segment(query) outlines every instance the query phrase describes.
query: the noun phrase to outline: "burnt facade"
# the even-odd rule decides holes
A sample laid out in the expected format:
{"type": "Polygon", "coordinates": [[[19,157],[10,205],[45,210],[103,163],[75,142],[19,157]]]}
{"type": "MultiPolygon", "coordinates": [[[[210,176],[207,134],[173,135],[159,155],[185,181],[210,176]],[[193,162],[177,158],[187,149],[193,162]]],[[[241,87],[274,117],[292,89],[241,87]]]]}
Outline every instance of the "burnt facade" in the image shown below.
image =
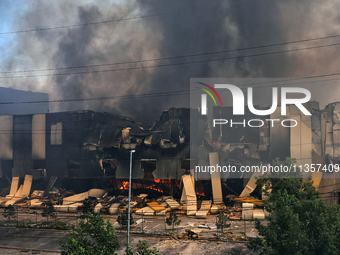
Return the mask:
{"type": "MultiPolygon", "coordinates": [[[[287,106],[287,118],[299,124],[293,127],[274,125],[266,119],[277,119],[279,123],[282,119],[279,108],[269,116],[256,116],[248,112],[241,118],[233,116],[231,107],[215,107],[213,111],[214,119],[232,118],[238,125],[219,125],[211,127],[207,118],[199,113],[199,109],[179,108],[172,108],[163,112],[150,128],[144,129],[131,119],[113,114],[90,111],[83,111],[37,114],[15,115],[0,115],[0,161],[2,178],[22,177],[26,174],[32,174],[35,179],[55,176],[64,179],[93,179],[106,178],[129,179],[130,150],[134,150],[132,179],[155,180],[159,179],[179,180],[183,174],[193,169],[192,165],[209,165],[209,153],[218,152],[220,165],[249,166],[269,163],[276,157],[283,159],[289,157],[297,159],[297,165],[306,164],[332,164],[340,160],[338,129],[339,123],[339,103],[329,104],[324,110],[320,110],[317,102],[311,102],[305,105],[312,115],[306,117],[294,106],[287,106]],[[257,119],[257,124],[263,120],[263,124],[256,127],[243,126],[242,122],[247,123],[253,119],[257,119]]],[[[337,192],[338,188],[334,176],[324,172],[312,174],[312,178],[322,190],[322,186],[331,187],[323,189],[326,193],[337,192]]],[[[195,174],[196,179],[211,180],[210,173],[195,174]]],[[[221,179],[242,178],[251,178],[251,174],[236,176],[231,175],[221,179]]]]}
{"type": "Polygon", "coordinates": [[[163,112],[161,116],[148,130],[144,130],[136,123],[130,119],[112,114],[89,111],[66,112],[56,113],[21,115],[8,115],[0,116],[0,160],[3,177],[17,176],[22,177],[26,174],[32,174],[36,178],[55,176],[66,178],[81,178],[104,177],[128,178],[129,172],[129,156],[132,149],[136,151],[133,155],[133,179],[142,179],[147,175],[155,179],[179,179],[189,166],[186,161],[190,156],[189,144],[190,140],[190,109],[177,109],[173,108],[163,112]]]}

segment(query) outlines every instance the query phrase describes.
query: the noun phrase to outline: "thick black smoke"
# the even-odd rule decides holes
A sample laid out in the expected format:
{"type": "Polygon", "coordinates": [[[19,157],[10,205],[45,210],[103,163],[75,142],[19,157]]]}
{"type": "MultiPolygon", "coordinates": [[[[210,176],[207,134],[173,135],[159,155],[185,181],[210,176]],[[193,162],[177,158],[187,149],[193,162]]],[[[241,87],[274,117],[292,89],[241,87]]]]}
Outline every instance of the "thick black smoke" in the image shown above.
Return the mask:
{"type": "MultiPolygon", "coordinates": [[[[126,62],[147,59],[152,59],[220,51],[333,35],[339,32],[339,5],[333,1],[265,1],[251,1],[243,0],[218,1],[190,0],[178,1],[149,0],[141,1],[95,1],[80,5],[78,1],[61,0],[53,2],[49,1],[36,1],[27,3],[21,16],[17,17],[13,29],[21,30],[114,20],[130,17],[146,16],[150,17],[69,28],[16,34],[16,43],[12,47],[13,57],[6,60],[6,66],[12,70],[19,70],[84,66],[126,62]],[[149,15],[162,14],[158,16],[149,15]]],[[[79,68],[23,73],[29,75],[40,75],[71,72],[75,74],[19,79],[7,79],[4,86],[48,92],[51,99],[87,98],[131,94],[145,94],[189,89],[190,78],[207,77],[296,77],[317,75],[339,71],[338,46],[309,50],[245,58],[241,56],[293,49],[338,42],[338,37],[332,39],[233,52],[139,63],[100,66],[93,68],[79,68]],[[241,58],[218,61],[205,62],[205,60],[237,56],[241,58]],[[110,71],[105,70],[126,69],[137,68],[132,70],[110,71]],[[170,65],[162,67],[157,65],[170,65]]],[[[88,109],[111,112],[127,116],[147,126],[160,115],[161,111],[171,107],[189,107],[189,94],[182,95],[150,97],[131,99],[96,100],[68,103],[55,103],[50,106],[53,111],[58,111],[88,109]]],[[[317,93],[316,100],[327,101],[330,93],[325,90],[317,93]]]]}

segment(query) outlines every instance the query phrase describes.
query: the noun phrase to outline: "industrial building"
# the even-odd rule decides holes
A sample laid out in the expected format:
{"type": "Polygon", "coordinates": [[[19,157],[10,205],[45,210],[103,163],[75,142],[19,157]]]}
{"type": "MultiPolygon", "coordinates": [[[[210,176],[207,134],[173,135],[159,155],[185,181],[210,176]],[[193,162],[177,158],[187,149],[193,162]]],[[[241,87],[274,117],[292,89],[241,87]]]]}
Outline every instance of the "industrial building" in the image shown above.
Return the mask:
{"type": "Polygon", "coordinates": [[[48,113],[49,111],[49,95],[46,93],[19,90],[10,88],[0,87],[0,115],[23,115],[27,114],[48,113]]]}
{"type": "MultiPolygon", "coordinates": [[[[283,160],[287,157],[295,158],[298,166],[308,164],[332,165],[340,161],[339,113],[340,103],[331,103],[320,111],[318,102],[311,102],[305,105],[313,115],[309,116],[301,115],[299,110],[294,106],[287,106],[287,120],[296,121],[297,125],[290,127],[284,127],[265,120],[272,119],[281,120],[280,107],[270,116],[260,116],[264,124],[257,127],[221,125],[212,128],[205,116],[200,115],[199,109],[174,108],[164,111],[151,127],[145,130],[132,120],[125,117],[101,112],[83,111],[48,113],[48,95],[43,93],[21,92],[13,90],[12,101],[15,94],[35,95],[24,99],[20,97],[16,98],[17,102],[39,102],[44,105],[37,110],[35,103],[29,104],[25,112],[18,103],[10,112],[5,104],[0,107],[0,161],[2,181],[2,186],[10,186],[5,180],[9,180],[13,177],[23,177],[28,174],[45,186],[50,177],[58,178],[60,187],[67,189],[71,188],[80,191],[95,187],[105,188],[113,180],[127,180],[129,176],[129,168],[130,150],[134,149],[132,179],[152,185],[156,179],[163,184],[162,192],[174,194],[175,188],[179,186],[179,180],[196,165],[210,165],[210,153],[217,152],[219,165],[231,165],[238,168],[243,165],[255,165],[270,164],[272,160],[278,157],[283,160]]],[[[250,173],[221,175],[223,192],[239,195],[245,186],[249,194],[255,189],[254,178],[258,175],[250,173]]],[[[315,185],[326,198],[332,197],[329,203],[338,203],[338,185],[336,173],[327,171],[319,171],[311,175],[315,185]]],[[[232,107],[214,107],[213,114],[215,119],[234,118],[235,122],[247,121],[260,118],[247,111],[243,118],[232,116],[232,107]]],[[[210,179],[210,173],[194,173],[196,179],[204,183],[196,186],[197,192],[212,194],[206,191],[211,189],[210,179]]],[[[10,102],[11,98],[6,98],[4,102],[10,102]]],[[[121,188],[121,181],[115,188],[121,188]]],[[[9,94],[12,89],[4,89],[9,94]]]]}

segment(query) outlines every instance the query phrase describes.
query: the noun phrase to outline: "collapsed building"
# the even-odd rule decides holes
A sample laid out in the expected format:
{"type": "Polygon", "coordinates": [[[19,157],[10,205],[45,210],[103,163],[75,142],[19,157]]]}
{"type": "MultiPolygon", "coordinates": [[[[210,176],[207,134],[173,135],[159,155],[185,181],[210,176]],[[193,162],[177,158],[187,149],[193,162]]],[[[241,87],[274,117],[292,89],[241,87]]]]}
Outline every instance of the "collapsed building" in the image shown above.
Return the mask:
{"type": "Polygon", "coordinates": [[[77,181],[81,180],[80,184],[85,190],[90,186],[96,186],[106,178],[129,179],[129,151],[134,148],[132,179],[162,179],[171,180],[180,179],[189,165],[185,162],[190,156],[189,143],[190,109],[173,109],[163,112],[162,116],[147,130],[143,130],[138,124],[128,118],[116,115],[91,111],[85,111],[19,115],[6,115],[0,116],[0,162],[2,179],[11,179],[11,177],[23,177],[27,174],[33,175],[34,179],[47,179],[54,176],[67,181],[71,180],[70,184],[74,189],[77,181]]]}
{"type": "MultiPolygon", "coordinates": [[[[298,166],[306,164],[336,165],[340,160],[340,138],[338,134],[340,129],[340,103],[331,103],[320,111],[318,102],[310,102],[304,106],[313,114],[305,117],[295,106],[287,106],[287,119],[295,120],[298,125],[289,127],[274,124],[267,119],[281,120],[280,107],[269,116],[256,116],[247,111],[243,117],[233,116],[231,107],[214,107],[212,116],[216,119],[231,118],[240,123],[256,119],[263,120],[263,124],[256,127],[237,125],[220,125],[214,128],[210,127],[207,117],[200,114],[199,109],[173,108],[163,112],[150,128],[144,129],[131,119],[113,114],[90,111],[81,111],[0,116],[0,169],[2,189],[10,186],[9,180],[13,177],[23,178],[27,174],[32,175],[37,185],[46,186],[50,176],[59,180],[59,188],[75,190],[79,192],[93,188],[102,188],[114,190],[124,189],[129,175],[130,151],[134,149],[132,171],[135,188],[151,187],[161,193],[174,195],[180,188],[180,181],[184,174],[188,174],[194,165],[209,165],[211,153],[217,153],[215,160],[221,165],[231,165],[237,168],[246,165],[270,164],[272,160],[278,157],[283,160],[287,157],[295,158],[298,166]]],[[[222,177],[222,189],[223,197],[229,194],[249,196],[255,189],[254,173],[232,174],[222,177]]],[[[320,171],[312,174],[313,180],[320,193],[332,203],[338,203],[338,191],[340,187],[334,172],[320,171]]],[[[197,194],[212,197],[211,177],[209,173],[190,172],[197,181],[195,188],[197,194]]]]}

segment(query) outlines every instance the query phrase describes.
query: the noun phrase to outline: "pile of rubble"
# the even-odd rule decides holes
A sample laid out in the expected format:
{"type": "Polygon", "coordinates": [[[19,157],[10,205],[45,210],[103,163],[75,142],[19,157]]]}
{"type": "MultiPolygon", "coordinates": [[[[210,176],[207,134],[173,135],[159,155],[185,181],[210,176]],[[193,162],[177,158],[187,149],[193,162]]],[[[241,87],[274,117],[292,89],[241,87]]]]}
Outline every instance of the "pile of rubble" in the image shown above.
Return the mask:
{"type": "MultiPolygon", "coordinates": [[[[254,208],[256,204],[258,207],[263,205],[262,201],[249,198],[233,198],[236,206],[230,207],[226,207],[223,202],[221,193],[216,199],[216,191],[213,199],[214,203],[210,200],[198,201],[195,190],[195,180],[189,175],[183,175],[181,181],[182,195],[179,201],[170,196],[163,196],[156,199],[148,199],[148,194],[140,194],[131,198],[130,208],[136,215],[149,216],[164,216],[169,212],[175,210],[177,213],[195,217],[199,219],[206,219],[209,214],[216,214],[223,210],[230,220],[242,220],[265,219],[264,209],[254,208]]],[[[78,212],[84,205],[84,201],[89,200],[94,208],[94,213],[105,213],[111,215],[116,215],[128,209],[128,198],[125,196],[108,196],[106,190],[100,189],[91,189],[85,192],[79,194],[75,194],[69,191],[59,192],[52,189],[55,181],[52,177],[45,191],[36,190],[31,193],[32,179],[32,175],[26,175],[23,184],[19,186],[19,177],[13,177],[9,194],[5,197],[0,197],[0,206],[5,207],[12,205],[16,205],[20,207],[37,208],[44,208],[49,200],[52,204],[57,212],[74,213],[78,212]]]]}

